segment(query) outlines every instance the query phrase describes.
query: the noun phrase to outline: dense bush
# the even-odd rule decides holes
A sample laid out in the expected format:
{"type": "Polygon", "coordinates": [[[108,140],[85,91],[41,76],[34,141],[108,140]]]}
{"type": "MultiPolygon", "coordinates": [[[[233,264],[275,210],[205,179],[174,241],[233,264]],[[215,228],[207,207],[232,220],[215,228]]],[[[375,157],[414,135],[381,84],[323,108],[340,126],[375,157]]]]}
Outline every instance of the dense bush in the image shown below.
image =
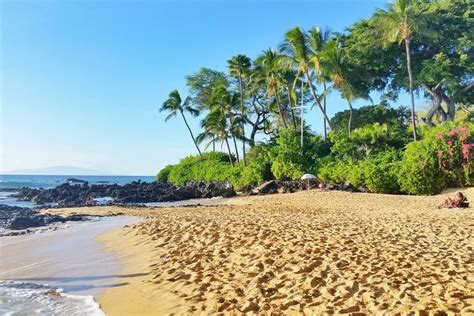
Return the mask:
{"type": "Polygon", "coordinates": [[[448,186],[460,186],[473,184],[473,176],[474,167],[472,158],[474,149],[474,128],[473,124],[466,123],[458,127],[452,123],[436,128],[426,128],[422,133],[423,139],[415,143],[409,143],[403,157],[398,178],[402,191],[412,194],[436,194],[448,186]]]}
{"type": "Polygon", "coordinates": [[[220,152],[211,152],[209,153],[204,153],[203,157],[197,156],[190,156],[183,159],[177,164],[171,167],[167,166],[164,170],[161,170],[159,174],[168,172],[167,181],[178,185],[182,185],[191,180],[220,181],[227,181],[231,179],[238,168],[231,168],[228,155],[220,152]],[[167,168],[171,169],[168,171],[166,170],[167,168]]]}
{"type": "Polygon", "coordinates": [[[408,144],[402,159],[398,176],[398,180],[401,190],[406,193],[419,195],[434,194],[438,193],[446,187],[447,180],[439,167],[438,157],[436,157],[437,145],[433,139],[426,139],[416,142],[408,144]]]}
{"type": "Polygon", "coordinates": [[[379,153],[391,148],[400,149],[404,147],[409,142],[409,133],[407,129],[399,125],[391,125],[375,123],[373,124],[369,124],[357,129],[353,130],[350,137],[345,132],[341,131],[335,132],[330,134],[330,138],[333,143],[331,150],[335,156],[355,160],[363,159],[370,155],[379,153]]]}
{"type": "Polygon", "coordinates": [[[294,180],[299,179],[304,173],[315,173],[317,169],[317,163],[318,159],[329,154],[329,144],[323,141],[320,137],[309,132],[305,131],[303,135],[303,148],[301,148],[301,133],[296,130],[289,129],[280,131],[276,139],[275,144],[270,151],[270,157],[272,160],[271,170],[277,180],[294,180]]]}
{"type": "Polygon", "coordinates": [[[381,193],[398,193],[400,190],[397,180],[398,167],[398,162],[400,158],[398,152],[393,149],[378,154],[372,157],[370,157],[362,161],[357,165],[362,183],[360,184],[367,188],[370,192],[381,193]]]}
{"type": "Polygon", "coordinates": [[[159,171],[156,177],[156,181],[159,182],[168,182],[168,178],[169,174],[171,171],[173,167],[173,165],[167,165],[159,171]]]}
{"type": "Polygon", "coordinates": [[[348,182],[356,187],[361,186],[367,188],[370,192],[383,193],[395,193],[399,192],[399,187],[397,181],[397,163],[399,159],[399,155],[396,150],[391,149],[355,162],[349,159],[340,159],[334,158],[323,161],[318,173],[319,178],[326,182],[339,183],[343,183],[348,182]]]}

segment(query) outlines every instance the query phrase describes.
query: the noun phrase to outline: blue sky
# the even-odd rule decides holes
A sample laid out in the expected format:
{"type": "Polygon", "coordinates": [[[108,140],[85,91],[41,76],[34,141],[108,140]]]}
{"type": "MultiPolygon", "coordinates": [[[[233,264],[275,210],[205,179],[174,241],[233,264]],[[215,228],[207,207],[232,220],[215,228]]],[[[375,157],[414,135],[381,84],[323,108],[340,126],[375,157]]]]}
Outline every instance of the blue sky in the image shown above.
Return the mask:
{"type": "MultiPolygon", "coordinates": [[[[254,58],[264,49],[278,46],[286,30],[296,25],[306,29],[314,25],[341,31],[358,19],[370,16],[375,8],[384,6],[386,1],[366,0],[262,1],[75,1],[1,1],[0,85],[1,89],[0,172],[63,165],[91,168],[117,174],[151,175],[165,165],[176,162],[182,157],[196,152],[182,121],[177,119],[165,123],[158,109],[171,90],[177,89],[186,96],[185,75],[198,71],[202,66],[226,71],[226,62],[231,56],[242,53],[254,58]]],[[[335,93],[329,99],[330,115],[347,107],[335,93]]],[[[307,117],[314,130],[321,131],[322,119],[314,109],[307,117]]],[[[192,128],[198,132],[198,119],[190,121],[192,128]]]]}

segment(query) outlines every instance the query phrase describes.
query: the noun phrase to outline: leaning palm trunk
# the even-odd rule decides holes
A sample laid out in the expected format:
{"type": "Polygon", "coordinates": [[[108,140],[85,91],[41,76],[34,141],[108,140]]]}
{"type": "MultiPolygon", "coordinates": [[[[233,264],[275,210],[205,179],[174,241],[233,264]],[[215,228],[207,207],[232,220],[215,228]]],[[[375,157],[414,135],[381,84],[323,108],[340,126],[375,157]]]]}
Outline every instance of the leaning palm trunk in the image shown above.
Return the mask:
{"type": "Polygon", "coordinates": [[[310,89],[310,90],[315,101],[323,115],[330,129],[332,129],[332,127],[330,121],[321,104],[317,96],[313,86],[311,83],[311,79],[307,70],[305,70],[304,73],[309,85],[310,89]]]}
{"type": "Polygon", "coordinates": [[[226,137],[225,141],[228,151],[229,156],[229,160],[232,166],[234,165],[233,162],[232,155],[229,144],[228,140],[226,137]]]}
{"type": "Polygon", "coordinates": [[[282,109],[281,103],[278,95],[278,91],[276,91],[275,96],[275,97],[277,104],[279,112],[279,114],[285,128],[286,130],[287,126],[287,123],[285,119],[283,114],[282,109]]]}
{"type": "Polygon", "coordinates": [[[246,151],[245,129],[245,124],[243,119],[244,115],[244,107],[243,90],[242,77],[239,73],[239,81],[240,93],[241,111],[242,121],[241,125],[242,133],[242,151],[244,167],[246,164],[246,151]]]}
{"type": "Polygon", "coordinates": [[[196,148],[197,149],[200,156],[202,157],[202,154],[196,141],[191,129],[190,128],[183,112],[184,111],[180,111],[182,117],[186,125],[191,136],[196,148]]]}
{"type": "Polygon", "coordinates": [[[417,134],[415,116],[414,94],[413,93],[413,82],[411,66],[410,45],[410,39],[406,37],[405,42],[406,56],[407,66],[409,81],[409,90],[411,102],[410,108],[411,112],[411,117],[413,132],[413,138],[416,143],[417,138],[417,134]]]}
{"type": "Polygon", "coordinates": [[[235,135],[233,134],[232,133],[233,143],[234,141],[234,146],[236,154],[237,162],[241,161],[240,160],[238,150],[236,139],[235,135]]]}
{"type": "MultiPolygon", "coordinates": [[[[326,110],[327,110],[326,105],[326,94],[327,96],[326,90],[327,88],[326,83],[327,82],[323,81],[323,88],[325,92],[323,100],[323,109],[325,114],[327,113],[326,110]]],[[[325,142],[327,139],[327,123],[325,119],[323,119],[324,137],[325,142]]]]}
{"type": "Polygon", "coordinates": [[[286,86],[288,93],[289,102],[291,111],[292,121],[294,129],[298,128],[297,127],[296,117],[294,109],[295,106],[294,106],[291,94],[291,90],[289,86],[287,84],[286,86]]]}
{"type": "Polygon", "coordinates": [[[349,109],[349,113],[348,128],[348,135],[350,138],[351,134],[351,126],[352,122],[353,110],[352,106],[351,101],[348,100],[349,109]]]}

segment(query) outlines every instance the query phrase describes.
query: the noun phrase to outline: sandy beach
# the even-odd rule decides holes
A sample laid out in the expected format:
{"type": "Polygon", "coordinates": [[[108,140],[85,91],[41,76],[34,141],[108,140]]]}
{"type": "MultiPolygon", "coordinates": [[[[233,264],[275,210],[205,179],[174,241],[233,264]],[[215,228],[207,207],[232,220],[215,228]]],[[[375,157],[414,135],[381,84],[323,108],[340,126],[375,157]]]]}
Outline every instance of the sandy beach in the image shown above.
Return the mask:
{"type": "MultiPolygon", "coordinates": [[[[141,273],[139,278],[123,279],[125,286],[108,289],[97,298],[107,315],[152,315],[176,313],[209,313],[222,312],[233,313],[348,314],[359,315],[407,313],[432,314],[438,312],[467,315],[474,314],[474,214],[471,209],[460,210],[435,208],[445,196],[452,195],[453,191],[430,197],[424,197],[308,191],[298,193],[236,198],[226,205],[185,208],[158,208],[150,209],[105,207],[87,208],[88,213],[120,213],[143,216],[147,221],[110,232],[100,238],[108,248],[121,254],[126,268],[120,274],[141,273]]],[[[462,189],[470,201],[474,201],[474,188],[462,189]]],[[[60,213],[85,212],[81,209],[53,210],[60,213]]]]}

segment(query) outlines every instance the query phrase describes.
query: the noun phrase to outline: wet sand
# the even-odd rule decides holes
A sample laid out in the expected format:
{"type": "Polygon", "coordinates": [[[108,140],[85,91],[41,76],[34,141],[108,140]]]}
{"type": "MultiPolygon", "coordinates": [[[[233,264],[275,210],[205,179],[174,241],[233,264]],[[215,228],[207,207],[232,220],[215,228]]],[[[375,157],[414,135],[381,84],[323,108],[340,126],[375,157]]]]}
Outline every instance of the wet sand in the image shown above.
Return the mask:
{"type": "MultiPolygon", "coordinates": [[[[107,248],[121,253],[126,268],[120,273],[127,274],[137,271],[144,274],[139,278],[124,279],[128,285],[107,289],[98,299],[108,315],[142,314],[149,315],[176,313],[225,313],[344,314],[362,315],[407,313],[428,314],[442,313],[468,315],[474,314],[474,215],[472,207],[461,211],[435,208],[447,194],[430,197],[423,197],[308,191],[295,193],[256,197],[240,197],[232,200],[239,205],[223,205],[214,207],[138,209],[119,209],[122,213],[138,215],[148,218],[146,222],[110,232],[102,238],[107,248]]],[[[91,208],[96,213],[119,211],[113,207],[91,208]]],[[[470,201],[474,201],[474,188],[463,189],[470,201]]]]}
{"type": "Polygon", "coordinates": [[[0,280],[37,283],[64,289],[66,293],[82,295],[97,295],[107,288],[122,286],[126,283],[120,280],[125,276],[116,272],[121,270],[120,261],[120,254],[111,251],[107,251],[102,243],[95,239],[111,229],[138,222],[137,218],[123,216],[102,219],[92,222],[82,222],[72,223],[69,227],[41,233],[0,238],[0,280]]]}

